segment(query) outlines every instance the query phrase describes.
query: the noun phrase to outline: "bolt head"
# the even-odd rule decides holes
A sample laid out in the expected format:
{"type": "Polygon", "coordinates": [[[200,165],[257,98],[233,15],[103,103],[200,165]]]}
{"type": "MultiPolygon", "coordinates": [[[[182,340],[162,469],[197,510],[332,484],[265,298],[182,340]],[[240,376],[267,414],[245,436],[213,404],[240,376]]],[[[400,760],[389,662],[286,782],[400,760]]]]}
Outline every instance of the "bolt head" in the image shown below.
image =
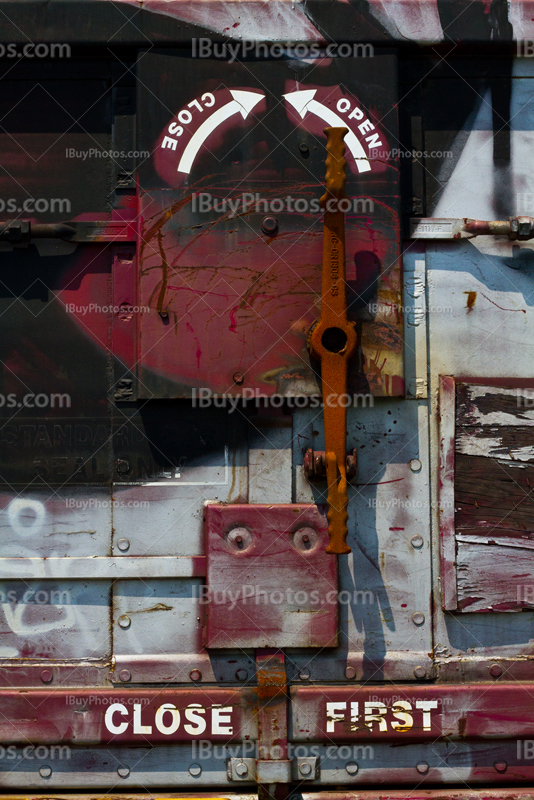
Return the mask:
{"type": "Polygon", "coordinates": [[[417,626],[420,626],[424,624],[425,620],[425,615],[421,612],[416,612],[412,615],[412,619],[413,623],[417,626]]]}
{"type": "Polygon", "coordinates": [[[501,677],[502,673],[502,666],[499,664],[492,664],[489,671],[490,671],[490,675],[495,678],[501,677]]]}
{"type": "Polygon", "coordinates": [[[189,768],[189,774],[194,777],[198,777],[202,773],[202,769],[200,765],[198,764],[191,764],[189,768]]]}
{"type": "Polygon", "coordinates": [[[305,156],[309,155],[309,146],[305,143],[303,142],[299,144],[299,151],[301,155],[305,156]]]}
{"type": "Polygon", "coordinates": [[[201,671],[197,669],[194,669],[190,671],[189,676],[192,681],[197,682],[201,680],[202,676],[202,675],[201,671]]]}
{"type": "Polygon", "coordinates": [[[423,539],[420,535],[415,535],[417,536],[413,536],[411,540],[411,544],[414,549],[420,549],[422,548],[424,544],[424,540],[423,539]]]}
{"type": "Polygon", "coordinates": [[[418,679],[424,679],[426,676],[426,669],[422,666],[416,666],[414,670],[414,676],[418,679]]]}
{"type": "Polygon", "coordinates": [[[116,470],[119,475],[127,475],[130,471],[131,467],[129,461],[122,459],[118,459],[116,465],[116,470]]]}
{"type": "Polygon", "coordinates": [[[123,779],[128,777],[130,773],[130,768],[126,766],[122,766],[117,769],[117,774],[123,779]]]}
{"type": "Polygon", "coordinates": [[[419,761],[416,766],[416,770],[421,774],[426,774],[429,770],[429,765],[428,763],[424,761],[419,761]]]}
{"type": "Polygon", "coordinates": [[[278,231],[278,221],[273,216],[267,216],[262,219],[261,226],[264,233],[268,235],[275,235],[278,231]]]}
{"type": "Polygon", "coordinates": [[[310,675],[311,675],[310,671],[308,668],[304,668],[299,671],[299,672],[298,676],[300,680],[306,681],[310,679],[310,675]]]}
{"type": "Polygon", "coordinates": [[[422,468],[422,462],[418,459],[412,459],[409,465],[412,472],[420,472],[422,468]]]}
{"type": "Polygon", "coordinates": [[[127,551],[130,547],[130,541],[126,538],[120,538],[117,542],[117,546],[119,550],[123,552],[127,551]]]}
{"type": "Polygon", "coordinates": [[[49,670],[43,670],[40,675],[42,683],[48,684],[52,682],[53,680],[53,673],[49,670]]]}
{"type": "Polygon", "coordinates": [[[241,762],[236,765],[235,770],[236,774],[240,777],[245,777],[248,773],[248,768],[246,764],[242,762],[241,762]]]}
{"type": "Polygon", "coordinates": [[[352,666],[347,666],[345,670],[345,675],[346,679],[351,680],[355,678],[356,674],[356,669],[352,666]]]}
{"type": "Polygon", "coordinates": [[[121,682],[127,682],[131,680],[131,675],[130,671],[126,669],[122,669],[119,673],[119,678],[121,682]]]}
{"type": "Polygon", "coordinates": [[[241,668],[236,671],[235,676],[237,680],[242,681],[246,681],[248,677],[248,673],[247,670],[241,668]]]}
{"type": "Polygon", "coordinates": [[[42,765],[39,769],[39,775],[43,778],[47,778],[51,777],[52,773],[52,768],[49,766],[42,765]]]}
{"type": "Polygon", "coordinates": [[[312,770],[312,765],[307,762],[303,762],[299,767],[299,771],[302,775],[306,776],[311,774],[312,770]]]}
{"type": "Polygon", "coordinates": [[[506,772],[507,768],[507,762],[504,761],[494,762],[494,767],[497,772],[502,773],[506,772]]]}
{"type": "Polygon", "coordinates": [[[131,625],[131,620],[129,616],[127,615],[121,615],[118,619],[118,623],[120,628],[124,629],[128,629],[131,625]]]}
{"type": "Polygon", "coordinates": [[[347,763],[345,767],[346,772],[350,775],[354,775],[358,773],[359,769],[359,767],[357,763],[352,761],[347,763]]]}
{"type": "Polygon", "coordinates": [[[238,385],[243,383],[244,381],[244,376],[241,372],[237,372],[233,374],[233,382],[238,385]]]}

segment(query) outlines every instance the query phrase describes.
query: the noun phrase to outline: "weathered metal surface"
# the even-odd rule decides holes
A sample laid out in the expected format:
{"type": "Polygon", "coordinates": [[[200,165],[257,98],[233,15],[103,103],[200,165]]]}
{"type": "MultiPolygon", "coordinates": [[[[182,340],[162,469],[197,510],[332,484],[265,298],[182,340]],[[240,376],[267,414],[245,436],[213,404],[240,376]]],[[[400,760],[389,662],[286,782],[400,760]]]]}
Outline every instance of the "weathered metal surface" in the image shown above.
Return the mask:
{"type": "Polygon", "coordinates": [[[154,158],[144,162],[140,171],[141,232],[139,301],[152,310],[141,317],[140,377],[142,397],[196,397],[201,387],[208,392],[246,397],[278,395],[319,395],[319,383],[306,349],[306,334],[318,315],[321,290],[322,221],[318,201],[322,189],[324,121],[334,116],[350,128],[348,191],[354,202],[345,220],[349,317],[361,328],[359,352],[349,371],[348,391],[385,396],[403,393],[398,208],[396,163],[388,144],[395,127],[395,57],[376,54],[371,68],[362,58],[355,72],[342,63],[325,67],[308,81],[303,73],[297,82],[285,63],[255,61],[245,66],[183,57],[174,51],[152,51],[140,61],[139,145],[154,152],[154,158]],[[272,203],[277,209],[274,233],[262,232],[262,219],[272,203]],[[368,116],[360,108],[370,81],[373,87],[368,116]],[[377,313],[364,313],[362,294],[368,302],[378,301],[377,313]],[[388,116],[388,133],[379,124],[378,109],[388,116]],[[280,96],[265,92],[266,80],[280,96]],[[158,78],[163,71],[168,77],[162,86],[158,78]],[[219,77],[225,76],[226,88],[220,88],[219,77]]]}
{"type": "Polygon", "coordinates": [[[365,740],[373,742],[383,740],[421,741],[426,740],[434,742],[440,739],[467,740],[527,737],[531,734],[533,706],[532,686],[499,682],[498,684],[447,686],[440,685],[403,687],[372,685],[361,687],[292,687],[292,722],[290,738],[295,741],[320,741],[326,739],[333,741],[365,740]]]}
{"type": "Polygon", "coordinates": [[[332,647],[337,644],[338,592],[337,561],[325,552],[328,535],[326,518],[315,505],[230,505],[208,504],[205,510],[207,567],[205,640],[207,648],[248,647],[332,647]]]}

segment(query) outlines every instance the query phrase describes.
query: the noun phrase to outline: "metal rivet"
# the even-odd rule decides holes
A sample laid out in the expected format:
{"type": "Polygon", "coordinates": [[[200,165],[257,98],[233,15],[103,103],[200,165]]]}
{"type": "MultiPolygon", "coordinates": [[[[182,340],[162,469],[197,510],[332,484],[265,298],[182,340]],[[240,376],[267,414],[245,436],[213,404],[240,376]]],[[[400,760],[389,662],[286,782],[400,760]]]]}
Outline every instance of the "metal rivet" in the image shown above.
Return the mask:
{"type": "Polygon", "coordinates": [[[415,612],[412,616],[412,620],[415,625],[420,626],[424,624],[425,620],[425,615],[421,612],[415,612]]]}
{"type": "Polygon", "coordinates": [[[240,681],[246,681],[248,677],[248,672],[244,669],[238,669],[235,674],[236,679],[240,681]]]}
{"type": "Polygon", "coordinates": [[[309,669],[305,668],[304,668],[299,671],[299,672],[298,676],[300,680],[309,680],[311,674],[309,669]]]}
{"type": "Polygon", "coordinates": [[[162,310],[161,310],[158,312],[160,317],[162,320],[166,320],[169,318],[169,314],[168,311],[162,310]]]}
{"type": "Polygon", "coordinates": [[[39,769],[39,775],[43,778],[49,778],[52,774],[52,768],[49,766],[41,766],[39,769]]]}
{"type": "Polygon", "coordinates": [[[122,669],[119,673],[119,678],[122,682],[126,682],[130,681],[131,677],[131,675],[130,671],[126,669],[122,669]]]}
{"type": "Polygon", "coordinates": [[[414,676],[418,679],[424,679],[426,676],[426,669],[422,666],[417,666],[414,670],[414,676]]]}
{"type": "Polygon", "coordinates": [[[118,622],[119,626],[123,629],[128,629],[131,625],[131,620],[129,616],[127,615],[122,615],[118,618],[118,622]]]}
{"type": "Polygon", "coordinates": [[[494,765],[495,770],[501,773],[505,772],[507,769],[507,762],[503,761],[498,761],[500,762],[495,762],[494,765]]]}
{"type": "Polygon", "coordinates": [[[497,664],[493,664],[490,668],[490,672],[491,676],[496,678],[501,676],[502,672],[502,668],[501,665],[497,664]]]}
{"type": "Polygon", "coordinates": [[[248,769],[247,765],[243,762],[241,762],[236,765],[235,770],[236,774],[240,777],[245,777],[248,773],[248,769]]]}
{"type": "Polygon", "coordinates": [[[53,678],[53,673],[49,670],[43,670],[40,675],[41,679],[42,682],[47,684],[52,682],[53,678]]]}
{"type": "Polygon", "coordinates": [[[194,777],[198,777],[202,773],[202,769],[200,765],[198,764],[191,764],[189,768],[189,774],[194,777]]]}
{"type": "Polygon", "coordinates": [[[416,766],[416,770],[421,774],[425,774],[428,772],[429,768],[429,764],[424,761],[420,761],[422,762],[418,762],[416,766]]]}
{"type": "Polygon", "coordinates": [[[420,535],[415,535],[417,536],[413,536],[411,540],[411,544],[413,548],[418,549],[422,548],[424,544],[424,540],[423,539],[420,535]]]}
{"type": "Polygon", "coordinates": [[[418,459],[412,459],[409,464],[410,468],[412,472],[419,472],[422,468],[422,462],[418,459]]]}
{"type": "Polygon", "coordinates": [[[124,459],[118,459],[116,465],[116,470],[118,474],[123,475],[127,475],[130,471],[131,467],[130,462],[124,459]]]}
{"type": "Polygon", "coordinates": [[[351,761],[346,764],[345,769],[348,774],[353,775],[357,774],[359,770],[358,764],[355,762],[351,761]]]}
{"type": "Polygon", "coordinates": [[[262,219],[261,226],[264,233],[269,235],[273,235],[277,233],[278,229],[278,224],[277,219],[271,216],[267,216],[262,219]]]}
{"type": "Polygon", "coordinates": [[[351,666],[347,666],[345,670],[345,677],[350,680],[354,679],[356,675],[356,670],[355,668],[351,666]]]}
{"type": "Polygon", "coordinates": [[[118,776],[122,778],[127,778],[130,774],[130,768],[126,766],[122,766],[117,769],[118,776]]]}
{"type": "Polygon", "coordinates": [[[194,669],[190,671],[189,676],[192,681],[197,682],[201,680],[202,676],[202,675],[201,671],[197,669],[194,669]]]}
{"type": "Polygon", "coordinates": [[[237,372],[233,374],[233,382],[237,384],[242,384],[244,381],[244,376],[241,372],[237,372]]]}
{"type": "Polygon", "coordinates": [[[130,547],[130,541],[126,538],[120,538],[117,542],[117,546],[120,551],[127,551],[130,547]]]}
{"type": "Polygon", "coordinates": [[[300,143],[299,146],[299,150],[301,154],[301,155],[305,156],[309,155],[309,149],[308,145],[304,143],[300,143]]]}
{"type": "Polygon", "coordinates": [[[311,774],[312,770],[312,768],[310,764],[306,762],[302,763],[299,767],[299,771],[302,775],[306,776],[311,774]]]}

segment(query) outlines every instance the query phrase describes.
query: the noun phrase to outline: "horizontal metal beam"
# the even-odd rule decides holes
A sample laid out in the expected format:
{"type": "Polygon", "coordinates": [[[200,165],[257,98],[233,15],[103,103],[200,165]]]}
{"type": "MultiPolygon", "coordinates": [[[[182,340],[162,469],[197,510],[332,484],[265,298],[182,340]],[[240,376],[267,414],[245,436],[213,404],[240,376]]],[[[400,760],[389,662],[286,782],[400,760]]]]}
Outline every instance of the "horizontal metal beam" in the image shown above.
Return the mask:
{"type": "Polygon", "coordinates": [[[51,579],[55,580],[72,579],[103,579],[112,580],[138,578],[182,578],[203,577],[206,573],[206,556],[155,557],[129,556],[104,557],[100,557],[0,558],[0,580],[30,580],[51,579]]]}

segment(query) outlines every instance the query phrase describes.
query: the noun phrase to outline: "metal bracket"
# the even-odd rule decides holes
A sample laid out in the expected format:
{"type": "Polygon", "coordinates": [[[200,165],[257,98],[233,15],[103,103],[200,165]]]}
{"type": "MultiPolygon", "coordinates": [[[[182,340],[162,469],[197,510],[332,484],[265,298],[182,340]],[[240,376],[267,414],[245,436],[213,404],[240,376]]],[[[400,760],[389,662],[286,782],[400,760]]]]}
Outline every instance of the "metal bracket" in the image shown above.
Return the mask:
{"type": "Polygon", "coordinates": [[[227,776],[229,781],[254,781],[256,774],[256,759],[248,757],[246,758],[231,757],[227,763],[227,776]]]}
{"type": "MultiPolygon", "coordinates": [[[[315,451],[310,447],[306,452],[304,458],[304,473],[308,481],[313,482],[323,482],[327,480],[326,457],[325,451],[315,451]]],[[[357,450],[353,449],[351,453],[347,453],[346,460],[346,476],[348,481],[352,480],[356,475],[357,461],[357,450]]]]}
{"type": "Polygon", "coordinates": [[[294,780],[305,781],[310,781],[320,779],[320,759],[316,756],[311,757],[297,757],[293,762],[293,776],[294,780]]]}

